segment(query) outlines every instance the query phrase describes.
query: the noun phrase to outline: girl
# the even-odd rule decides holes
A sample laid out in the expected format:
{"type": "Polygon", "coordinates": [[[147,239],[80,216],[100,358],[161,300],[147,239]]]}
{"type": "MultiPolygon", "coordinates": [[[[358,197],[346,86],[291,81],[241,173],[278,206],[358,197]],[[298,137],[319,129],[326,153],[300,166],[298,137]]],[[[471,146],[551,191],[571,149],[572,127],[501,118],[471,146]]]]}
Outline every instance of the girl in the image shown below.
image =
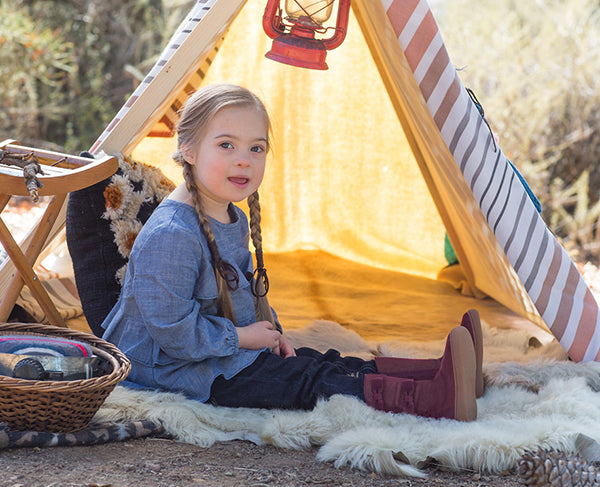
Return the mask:
{"type": "Polygon", "coordinates": [[[380,410],[412,413],[425,416],[472,420],[476,417],[475,386],[481,375],[481,332],[477,312],[466,313],[462,325],[452,330],[447,339],[445,353],[440,359],[422,360],[383,358],[367,361],[351,357],[342,358],[334,349],[323,354],[311,349],[294,349],[284,335],[266,300],[268,285],[263,265],[260,228],[260,211],[257,190],[263,178],[269,142],[270,121],[263,103],[248,90],[237,86],[221,84],[208,86],[195,93],[184,106],[178,126],[178,149],[173,158],[182,166],[185,181],[154,211],[135,241],[119,300],[104,322],[104,338],[119,347],[131,359],[132,369],[128,380],[132,385],[180,392],[199,401],[233,407],[288,408],[311,409],[318,399],[337,394],[353,395],[380,410]],[[253,271],[252,256],[248,248],[248,224],[245,214],[233,204],[249,198],[251,235],[256,252],[257,270],[253,271]]]}

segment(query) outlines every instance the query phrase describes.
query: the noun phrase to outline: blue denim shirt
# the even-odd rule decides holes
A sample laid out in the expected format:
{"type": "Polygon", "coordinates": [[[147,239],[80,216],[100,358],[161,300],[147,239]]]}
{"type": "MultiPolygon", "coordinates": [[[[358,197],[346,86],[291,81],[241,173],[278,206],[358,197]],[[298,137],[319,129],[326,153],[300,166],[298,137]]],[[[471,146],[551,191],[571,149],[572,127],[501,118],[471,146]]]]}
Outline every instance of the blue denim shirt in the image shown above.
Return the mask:
{"type": "MultiPolygon", "coordinates": [[[[192,206],[166,198],[155,210],[138,235],[133,247],[119,300],[102,324],[105,331],[103,338],[114,344],[131,360],[132,369],[127,381],[143,386],[184,392],[190,397],[203,401],[209,399],[211,384],[220,374],[229,379],[254,361],[261,351],[240,349],[234,324],[230,320],[217,315],[217,286],[208,245],[192,206]]],[[[236,269],[240,278],[239,288],[231,294],[237,326],[246,326],[256,321],[254,301],[247,276],[252,274],[252,256],[248,248],[249,236],[247,217],[239,208],[231,205],[237,219],[226,225],[211,218],[210,222],[221,257],[236,269]]]]}

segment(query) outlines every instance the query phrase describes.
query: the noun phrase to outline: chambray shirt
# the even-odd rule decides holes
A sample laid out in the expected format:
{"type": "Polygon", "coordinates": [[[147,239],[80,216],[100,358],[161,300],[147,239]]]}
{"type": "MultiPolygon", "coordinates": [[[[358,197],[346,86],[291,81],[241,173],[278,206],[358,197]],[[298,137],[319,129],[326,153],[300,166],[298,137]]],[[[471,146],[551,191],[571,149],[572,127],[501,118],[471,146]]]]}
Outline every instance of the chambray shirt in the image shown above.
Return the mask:
{"type": "MultiPolygon", "coordinates": [[[[102,324],[105,331],[103,338],[117,346],[132,362],[132,370],[127,380],[141,386],[183,392],[189,397],[205,402],[209,398],[211,385],[216,377],[223,375],[227,380],[254,362],[261,350],[240,349],[234,323],[217,315],[217,287],[207,241],[200,227],[194,207],[166,198],[155,210],[138,235],[133,247],[119,300],[102,324]]],[[[235,215],[235,221],[226,225],[211,218],[210,223],[221,257],[236,269],[240,278],[238,289],[231,294],[237,326],[246,326],[256,321],[254,302],[248,278],[253,270],[252,257],[248,247],[249,235],[247,218],[239,208],[231,204],[229,213],[235,215]]]]}

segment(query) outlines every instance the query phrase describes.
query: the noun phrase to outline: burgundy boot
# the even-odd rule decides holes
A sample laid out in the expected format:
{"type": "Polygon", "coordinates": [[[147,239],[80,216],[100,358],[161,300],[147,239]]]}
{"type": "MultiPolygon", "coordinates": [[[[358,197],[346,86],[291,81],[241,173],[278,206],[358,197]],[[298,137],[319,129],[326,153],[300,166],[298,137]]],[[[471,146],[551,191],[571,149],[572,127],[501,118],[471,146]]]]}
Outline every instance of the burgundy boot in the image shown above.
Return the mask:
{"type": "MultiPolygon", "coordinates": [[[[396,377],[410,378],[419,380],[424,379],[432,379],[437,372],[440,366],[441,358],[433,359],[414,359],[390,357],[375,357],[375,362],[379,373],[396,377]]],[[[484,384],[482,371],[483,345],[482,332],[478,310],[472,309],[463,314],[461,326],[467,329],[470,333],[475,351],[476,363],[476,398],[483,396],[484,384]]]]}
{"type": "Polygon", "coordinates": [[[435,418],[446,418],[467,421],[475,420],[477,415],[477,406],[475,392],[475,353],[471,336],[464,327],[455,327],[448,336],[444,353],[441,358],[439,368],[433,378],[424,380],[378,374],[365,374],[364,379],[365,402],[370,406],[379,410],[396,413],[406,413],[435,418]]]}

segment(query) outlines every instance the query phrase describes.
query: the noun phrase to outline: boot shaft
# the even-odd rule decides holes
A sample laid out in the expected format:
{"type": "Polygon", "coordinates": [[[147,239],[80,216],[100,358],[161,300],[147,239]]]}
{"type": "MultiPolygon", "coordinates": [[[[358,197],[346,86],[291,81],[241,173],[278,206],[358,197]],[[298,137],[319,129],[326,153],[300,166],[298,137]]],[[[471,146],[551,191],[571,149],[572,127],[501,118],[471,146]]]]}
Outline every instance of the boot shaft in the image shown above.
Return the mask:
{"type": "MultiPolygon", "coordinates": [[[[375,357],[375,361],[378,373],[398,377],[419,380],[433,379],[439,370],[441,362],[441,358],[429,359],[420,359],[389,357],[375,357]]],[[[464,314],[461,321],[461,326],[467,329],[471,336],[475,352],[476,395],[477,399],[483,395],[484,387],[484,383],[482,370],[483,356],[483,340],[479,314],[477,310],[471,309],[464,314]]]]}

